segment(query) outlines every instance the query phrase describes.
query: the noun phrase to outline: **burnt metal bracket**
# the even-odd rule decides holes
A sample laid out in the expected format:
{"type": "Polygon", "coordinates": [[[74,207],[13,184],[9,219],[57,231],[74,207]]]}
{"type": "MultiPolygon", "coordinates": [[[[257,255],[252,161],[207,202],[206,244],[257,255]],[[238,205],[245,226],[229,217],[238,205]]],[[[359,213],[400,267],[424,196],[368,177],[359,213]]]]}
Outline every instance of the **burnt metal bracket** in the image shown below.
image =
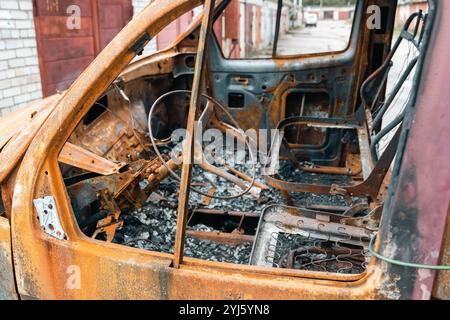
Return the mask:
{"type": "Polygon", "coordinates": [[[38,198],[33,200],[34,205],[38,213],[39,222],[44,232],[51,236],[60,240],[64,240],[67,239],[66,235],[61,225],[53,196],[46,196],[43,198],[38,198]]]}
{"type": "Polygon", "coordinates": [[[144,34],[138,38],[138,40],[128,49],[131,51],[135,52],[138,56],[142,54],[145,46],[148,42],[152,40],[152,37],[146,32],[144,32],[144,34]]]}
{"type": "Polygon", "coordinates": [[[281,18],[283,2],[282,0],[278,0],[276,16],[276,23],[275,28],[274,43],[272,53],[272,58],[276,57],[277,53],[278,45],[279,34],[280,30],[281,18]]]}
{"type": "Polygon", "coordinates": [[[194,156],[194,130],[196,113],[198,108],[201,103],[203,85],[204,73],[206,66],[206,56],[212,28],[215,4],[215,0],[206,0],[204,4],[202,21],[199,38],[193,83],[192,84],[192,92],[188,114],[187,127],[186,125],[187,133],[186,146],[183,151],[183,163],[181,167],[181,173],[178,208],[177,223],[174,250],[173,268],[178,268],[182,262],[183,258],[186,225],[187,221],[187,213],[189,198],[189,192],[192,173],[192,164],[194,156]]]}
{"type": "Polygon", "coordinates": [[[402,127],[400,127],[389,144],[378,162],[367,178],[361,183],[356,185],[342,186],[337,187],[332,185],[309,184],[303,183],[285,181],[274,176],[267,175],[265,178],[269,185],[277,189],[292,192],[310,192],[322,194],[337,194],[349,197],[350,196],[364,196],[368,197],[372,200],[376,199],[385,176],[395,156],[398,145],[399,138],[402,131],[402,127]]]}

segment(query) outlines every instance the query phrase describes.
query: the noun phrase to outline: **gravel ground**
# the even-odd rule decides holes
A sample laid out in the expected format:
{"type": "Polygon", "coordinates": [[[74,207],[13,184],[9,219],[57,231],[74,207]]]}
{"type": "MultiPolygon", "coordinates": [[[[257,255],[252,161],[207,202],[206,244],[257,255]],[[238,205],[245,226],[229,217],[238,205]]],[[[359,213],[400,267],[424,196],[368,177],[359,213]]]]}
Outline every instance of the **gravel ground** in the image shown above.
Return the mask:
{"type": "MultiPolygon", "coordinates": [[[[175,236],[178,195],[178,183],[171,177],[162,182],[158,191],[151,197],[149,202],[143,207],[123,216],[125,226],[117,232],[114,242],[154,251],[173,253],[175,236]]],[[[210,241],[197,239],[187,236],[184,255],[207,260],[243,264],[247,264],[250,258],[252,243],[236,246],[222,245],[210,241]]],[[[284,203],[284,199],[279,191],[272,188],[257,195],[249,193],[238,199],[228,200],[212,199],[208,206],[201,205],[202,196],[194,192],[190,193],[189,209],[198,208],[208,208],[212,209],[261,212],[264,207],[270,204],[284,203]]],[[[199,183],[212,182],[217,188],[215,195],[234,195],[243,191],[227,181],[205,172],[194,165],[193,178],[193,183],[199,183]]],[[[296,206],[305,206],[313,204],[346,205],[344,199],[339,196],[310,194],[312,193],[292,193],[291,198],[296,206]]],[[[318,182],[319,176],[294,170],[286,164],[282,164],[281,175],[290,180],[305,181],[305,177],[309,177],[308,182],[318,182]]],[[[224,231],[214,229],[205,225],[200,224],[190,227],[195,230],[210,231],[224,231]]],[[[250,175],[252,168],[241,165],[234,165],[235,168],[250,175]]],[[[320,179],[323,183],[336,183],[338,177],[333,176],[320,179]]],[[[257,180],[264,181],[260,174],[260,167],[257,167],[257,180]]],[[[203,187],[197,187],[205,192],[210,188],[211,184],[203,187]]]]}
{"type": "MultiPolygon", "coordinates": [[[[157,192],[162,200],[154,202],[149,202],[142,208],[123,216],[125,226],[117,232],[114,242],[121,243],[148,250],[173,253],[176,228],[176,223],[178,196],[178,184],[170,178],[162,183],[160,188],[157,192]]],[[[227,262],[241,264],[247,264],[251,253],[252,243],[235,246],[218,244],[210,241],[197,239],[187,236],[184,254],[188,256],[213,261],[227,262]]],[[[253,195],[248,194],[239,199],[229,200],[212,199],[209,205],[205,207],[200,205],[202,196],[192,191],[190,197],[190,210],[198,207],[214,209],[244,211],[261,211],[267,202],[281,199],[275,192],[271,192],[256,199],[253,195]]],[[[216,194],[221,196],[237,194],[243,190],[229,183],[210,175],[195,167],[193,175],[193,182],[203,182],[211,179],[218,188],[216,194]]],[[[192,226],[192,230],[207,231],[221,231],[202,224],[192,226]]],[[[205,191],[209,188],[199,188],[205,191]]]]}
{"type": "MultiPolygon", "coordinates": [[[[124,227],[116,233],[115,242],[121,243],[148,250],[171,253],[174,253],[174,245],[176,225],[176,209],[167,207],[162,205],[148,204],[143,208],[135,211],[128,215],[124,216],[124,227]]],[[[197,239],[187,236],[185,246],[185,255],[191,257],[199,258],[211,261],[231,262],[232,263],[243,264],[247,263],[251,252],[251,243],[237,246],[221,245],[210,241],[197,239]]],[[[215,231],[207,226],[199,224],[193,227],[194,230],[205,231],[215,231]]]]}

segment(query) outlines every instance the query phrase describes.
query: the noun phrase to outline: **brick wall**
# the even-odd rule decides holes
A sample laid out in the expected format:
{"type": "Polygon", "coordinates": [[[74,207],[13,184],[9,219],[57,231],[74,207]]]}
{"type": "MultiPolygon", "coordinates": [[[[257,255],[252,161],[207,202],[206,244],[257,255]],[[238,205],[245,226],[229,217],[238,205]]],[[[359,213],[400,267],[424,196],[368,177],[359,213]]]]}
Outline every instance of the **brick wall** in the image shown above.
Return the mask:
{"type": "Polygon", "coordinates": [[[33,19],[32,0],[0,0],[0,116],[5,114],[33,100],[41,98],[42,96],[37,54],[35,32],[33,19]]]}

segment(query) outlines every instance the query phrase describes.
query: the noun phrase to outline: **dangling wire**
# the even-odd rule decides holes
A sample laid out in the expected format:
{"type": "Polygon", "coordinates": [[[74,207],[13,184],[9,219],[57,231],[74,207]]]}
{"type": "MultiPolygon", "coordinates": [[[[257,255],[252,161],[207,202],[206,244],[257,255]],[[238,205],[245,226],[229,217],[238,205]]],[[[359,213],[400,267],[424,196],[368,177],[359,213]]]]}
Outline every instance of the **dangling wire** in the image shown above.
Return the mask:
{"type": "MultiPolygon", "coordinates": [[[[175,90],[166,93],[162,95],[155,101],[150,109],[148,119],[149,134],[153,148],[157,156],[168,171],[173,177],[176,181],[180,182],[181,178],[169,167],[166,162],[159,150],[157,146],[156,141],[153,135],[152,129],[151,122],[153,116],[153,112],[156,106],[161,101],[168,96],[179,93],[184,93],[191,94],[191,91],[187,90],[175,90]]],[[[237,195],[229,196],[218,196],[209,194],[190,186],[191,190],[199,194],[209,198],[224,200],[230,200],[235,199],[241,197],[250,192],[254,185],[256,177],[256,160],[252,152],[249,152],[253,166],[252,175],[250,184],[247,189],[237,195]]],[[[239,126],[236,121],[224,106],[223,106],[213,98],[203,93],[202,96],[209,100],[220,108],[239,130],[239,126]]],[[[245,140],[245,143],[249,149],[251,151],[252,149],[248,142],[249,138],[241,129],[239,132],[245,140]]]]}

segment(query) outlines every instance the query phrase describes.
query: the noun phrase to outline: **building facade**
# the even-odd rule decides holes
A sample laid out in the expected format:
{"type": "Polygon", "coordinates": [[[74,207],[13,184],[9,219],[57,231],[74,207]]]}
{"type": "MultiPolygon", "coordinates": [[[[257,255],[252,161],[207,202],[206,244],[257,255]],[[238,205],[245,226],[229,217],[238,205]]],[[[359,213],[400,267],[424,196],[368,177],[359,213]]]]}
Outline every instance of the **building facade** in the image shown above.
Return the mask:
{"type": "Polygon", "coordinates": [[[0,0],[0,115],[3,115],[30,101],[40,98],[42,94],[36,39],[33,17],[33,8],[31,0],[0,0]]]}
{"type": "Polygon", "coordinates": [[[32,101],[68,88],[74,80],[128,21],[132,16],[132,12],[141,10],[148,0],[33,0],[0,0],[0,117],[32,101]],[[76,19],[73,28],[69,26],[72,15],[80,18],[78,29],[76,19]],[[122,21],[118,21],[115,16],[123,17],[122,21]],[[115,10],[122,11],[119,15],[115,10]],[[117,4],[121,5],[119,10],[117,4]]]}
{"type": "MultiPolygon", "coordinates": [[[[133,17],[152,1],[145,0],[0,0],[0,116],[19,108],[29,102],[55,93],[67,89],[70,85],[104,47],[126,24],[133,17]],[[80,19],[71,21],[74,15],[80,19]],[[69,26],[72,22],[73,28],[69,26]]],[[[271,46],[274,38],[277,0],[232,0],[223,15],[215,22],[214,29],[225,55],[231,58],[250,57],[254,51],[271,46]]],[[[176,20],[164,29],[145,49],[144,56],[166,47],[184,30],[201,11],[199,7],[176,20]]],[[[301,0],[286,0],[283,7],[280,32],[284,33],[296,25],[291,12],[292,8],[298,9],[301,0]]]]}

